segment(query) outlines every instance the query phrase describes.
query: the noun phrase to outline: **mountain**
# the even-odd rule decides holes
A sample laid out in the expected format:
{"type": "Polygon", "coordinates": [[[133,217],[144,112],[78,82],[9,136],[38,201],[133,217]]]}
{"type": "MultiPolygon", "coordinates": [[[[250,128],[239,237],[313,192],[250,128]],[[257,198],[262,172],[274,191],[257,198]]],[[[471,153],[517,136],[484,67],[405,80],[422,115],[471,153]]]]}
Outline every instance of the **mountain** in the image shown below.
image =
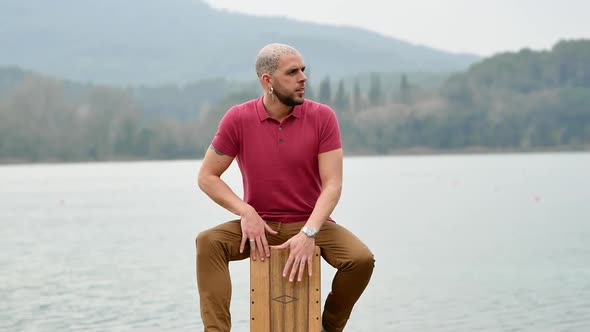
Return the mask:
{"type": "Polygon", "coordinates": [[[184,83],[219,77],[242,80],[255,78],[253,65],[256,53],[264,45],[270,42],[290,43],[301,51],[313,76],[319,78],[329,75],[335,78],[365,72],[452,71],[465,69],[479,58],[474,55],[449,53],[387,37],[363,29],[306,23],[279,17],[255,17],[214,9],[204,2],[197,0],[60,0],[46,1],[24,0],[1,0],[0,5],[0,65],[21,67],[65,79],[118,85],[184,83]]]}

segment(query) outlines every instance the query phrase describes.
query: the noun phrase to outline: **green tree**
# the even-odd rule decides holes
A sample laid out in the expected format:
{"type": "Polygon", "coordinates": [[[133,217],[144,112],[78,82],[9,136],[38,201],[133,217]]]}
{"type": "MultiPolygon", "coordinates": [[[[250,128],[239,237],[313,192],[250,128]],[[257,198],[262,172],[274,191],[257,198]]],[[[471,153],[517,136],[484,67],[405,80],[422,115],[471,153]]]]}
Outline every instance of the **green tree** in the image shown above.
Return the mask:
{"type": "Polygon", "coordinates": [[[330,80],[328,76],[327,76],[320,82],[319,91],[319,100],[317,100],[321,103],[327,104],[331,104],[332,100],[331,85],[330,80]]]}
{"type": "Polygon", "coordinates": [[[96,160],[105,160],[110,159],[117,155],[117,151],[127,153],[132,149],[129,147],[124,148],[116,146],[119,144],[128,144],[134,140],[130,137],[135,137],[139,128],[131,123],[136,122],[136,108],[135,101],[123,90],[104,86],[100,86],[91,90],[85,99],[80,109],[83,113],[84,123],[84,127],[86,130],[89,157],[96,160]],[[132,130],[135,132],[128,132],[132,130]]]}
{"type": "Polygon", "coordinates": [[[334,106],[339,113],[343,113],[349,110],[350,106],[350,97],[348,93],[346,91],[344,85],[344,81],[342,78],[339,82],[337,91],[334,100],[334,106]]]}
{"type": "Polygon", "coordinates": [[[370,78],[369,93],[369,101],[370,105],[374,106],[381,105],[383,102],[383,94],[381,84],[381,78],[379,74],[377,73],[371,73],[370,78]]]}
{"type": "Polygon", "coordinates": [[[310,68],[306,66],[305,73],[307,80],[305,86],[305,98],[312,100],[315,100],[316,96],[315,95],[315,90],[313,86],[313,82],[311,73],[312,73],[310,68]]]}
{"type": "Polygon", "coordinates": [[[407,78],[406,74],[402,74],[400,81],[399,91],[400,101],[403,103],[409,103],[411,100],[411,96],[410,85],[407,78]]]}
{"type": "Polygon", "coordinates": [[[352,96],[353,110],[355,112],[359,112],[364,106],[362,100],[362,95],[359,80],[355,78],[353,89],[353,98],[352,96]]]}

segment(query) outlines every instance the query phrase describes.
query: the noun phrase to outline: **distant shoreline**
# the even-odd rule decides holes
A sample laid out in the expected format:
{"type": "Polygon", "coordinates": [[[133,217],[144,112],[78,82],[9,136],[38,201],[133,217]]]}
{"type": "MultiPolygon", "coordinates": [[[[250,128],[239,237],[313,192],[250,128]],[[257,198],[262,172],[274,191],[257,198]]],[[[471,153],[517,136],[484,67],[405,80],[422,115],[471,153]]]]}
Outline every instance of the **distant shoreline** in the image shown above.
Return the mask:
{"type": "Polygon", "coordinates": [[[346,156],[411,156],[458,155],[493,155],[516,154],[532,154],[555,153],[586,153],[590,152],[590,145],[585,146],[567,147],[528,148],[526,149],[492,149],[481,147],[472,147],[461,149],[450,149],[440,150],[429,148],[417,148],[401,149],[382,154],[374,153],[345,153],[346,156]]]}
{"type": "MultiPolygon", "coordinates": [[[[401,157],[418,156],[441,156],[464,155],[499,155],[522,154],[570,153],[590,153],[590,145],[587,146],[573,147],[521,149],[490,149],[473,147],[462,149],[453,149],[439,150],[428,148],[413,148],[396,150],[385,153],[378,153],[371,151],[355,151],[347,152],[345,146],[345,158],[364,157],[388,157],[397,156],[401,157]]],[[[72,164],[134,162],[182,161],[184,160],[188,161],[201,160],[201,156],[193,159],[187,158],[161,159],[123,158],[117,158],[101,160],[78,160],[74,161],[52,160],[28,161],[9,159],[0,159],[0,167],[4,166],[27,165],[41,165],[72,164]]]]}

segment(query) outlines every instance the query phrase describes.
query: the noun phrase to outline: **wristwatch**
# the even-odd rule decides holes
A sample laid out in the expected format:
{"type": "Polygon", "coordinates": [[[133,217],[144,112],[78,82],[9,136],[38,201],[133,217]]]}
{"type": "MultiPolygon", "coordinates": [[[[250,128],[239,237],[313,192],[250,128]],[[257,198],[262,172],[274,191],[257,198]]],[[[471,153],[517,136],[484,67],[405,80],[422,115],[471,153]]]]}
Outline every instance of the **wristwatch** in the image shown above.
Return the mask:
{"type": "Polygon", "coordinates": [[[319,232],[310,227],[306,226],[304,226],[301,230],[301,232],[305,234],[306,236],[314,238],[317,234],[319,232]]]}

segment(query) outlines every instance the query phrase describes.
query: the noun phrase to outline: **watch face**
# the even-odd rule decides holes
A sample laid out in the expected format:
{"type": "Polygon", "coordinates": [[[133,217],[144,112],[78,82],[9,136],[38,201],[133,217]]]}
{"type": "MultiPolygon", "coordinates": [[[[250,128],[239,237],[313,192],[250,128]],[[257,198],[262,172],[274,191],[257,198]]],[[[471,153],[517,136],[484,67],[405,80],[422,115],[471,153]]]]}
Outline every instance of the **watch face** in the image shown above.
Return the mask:
{"type": "Polygon", "coordinates": [[[312,237],[316,235],[317,233],[316,231],[309,227],[305,227],[301,230],[309,237],[312,237]]]}

